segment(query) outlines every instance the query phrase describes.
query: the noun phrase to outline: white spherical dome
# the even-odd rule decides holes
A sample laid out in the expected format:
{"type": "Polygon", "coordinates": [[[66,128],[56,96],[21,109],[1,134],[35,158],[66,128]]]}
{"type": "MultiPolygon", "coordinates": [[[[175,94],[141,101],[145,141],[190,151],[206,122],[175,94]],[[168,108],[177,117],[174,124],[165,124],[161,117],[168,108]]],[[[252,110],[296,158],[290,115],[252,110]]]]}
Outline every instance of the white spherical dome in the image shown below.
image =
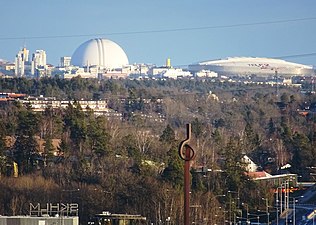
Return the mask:
{"type": "Polygon", "coordinates": [[[107,39],[101,38],[95,38],[97,39],[92,39],[85,42],[78,47],[73,54],[71,60],[71,64],[75,66],[81,66],[79,67],[90,66],[95,66],[113,69],[114,68],[120,68],[123,66],[128,64],[128,60],[127,56],[124,51],[119,45],[114,42],[107,39]]]}

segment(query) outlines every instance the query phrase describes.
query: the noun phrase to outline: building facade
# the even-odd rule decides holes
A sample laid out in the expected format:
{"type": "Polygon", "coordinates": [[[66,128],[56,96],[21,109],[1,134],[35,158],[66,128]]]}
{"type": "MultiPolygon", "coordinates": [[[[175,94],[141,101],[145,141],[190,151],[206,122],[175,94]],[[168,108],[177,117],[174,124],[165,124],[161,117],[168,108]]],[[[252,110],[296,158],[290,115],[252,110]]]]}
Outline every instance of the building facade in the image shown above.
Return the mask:
{"type": "Polygon", "coordinates": [[[45,72],[46,66],[46,52],[43,50],[36,50],[36,52],[32,54],[31,71],[31,75],[36,75],[38,70],[44,70],[45,72]]]}
{"type": "Polygon", "coordinates": [[[282,76],[286,77],[297,76],[311,76],[315,74],[313,67],[311,66],[295,63],[279,59],[268,58],[250,57],[230,57],[230,58],[200,62],[195,64],[189,65],[189,70],[194,73],[202,70],[212,71],[220,75],[229,76],[251,76],[253,75],[266,77],[273,76],[282,76]]]}
{"type": "Polygon", "coordinates": [[[21,77],[25,76],[26,71],[25,73],[26,66],[29,62],[29,50],[28,50],[24,47],[23,49],[19,51],[15,58],[15,75],[21,77]]]}
{"type": "Polygon", "coordinates": [[[67,56],[64,56],[60,58],[60,66],[64,68],[65,67],[69,67],[71,64],[71,57],[67,56]]]}

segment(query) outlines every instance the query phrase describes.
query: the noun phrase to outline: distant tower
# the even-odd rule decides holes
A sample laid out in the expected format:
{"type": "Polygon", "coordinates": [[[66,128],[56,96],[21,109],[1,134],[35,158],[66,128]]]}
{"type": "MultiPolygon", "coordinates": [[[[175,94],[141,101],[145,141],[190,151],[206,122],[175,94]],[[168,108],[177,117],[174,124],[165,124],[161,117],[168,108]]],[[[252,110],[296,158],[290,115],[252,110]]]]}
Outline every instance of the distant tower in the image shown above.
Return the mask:
{"type": "Polygon", "coordinates": [[[25,46],[23,49],[19,51],[15,58],[15,75],[17,76],[21,76],[21,77],[25,75],[25,64],[28,63],[29,59],[29,50],[25,49],[27,48],[25,46]]]}
{"type": "Polygon", "coordinates": [[[32,57],[31,74],[34,75],[37,69],[42,68],[40,69],[44,69],[46,65],[46,52],[43,50],[36,50],[35,54],[34,52],[32,56],[32,57]]]}
{"type": "Polygon", "coordinates": [[[61,57],[60,60],[61,67],[69,67],[71,64],[71,57],[67,56],[63,56],[65,57],[61,57]]]}
{"type": "Polygon", "coordinates": [[[167,58],[166,63],[166,67],[171,68],[171,59],[169,58],[167,58]]]}

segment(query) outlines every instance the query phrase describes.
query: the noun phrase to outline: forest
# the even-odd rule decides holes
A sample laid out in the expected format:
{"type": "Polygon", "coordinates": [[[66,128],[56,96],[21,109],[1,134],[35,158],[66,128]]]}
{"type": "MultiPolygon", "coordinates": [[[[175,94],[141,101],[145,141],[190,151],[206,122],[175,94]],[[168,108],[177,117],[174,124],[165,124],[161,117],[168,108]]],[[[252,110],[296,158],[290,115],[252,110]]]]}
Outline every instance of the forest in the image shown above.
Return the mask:
{"type": "Polygon", "coordinates": [[[263,170],[271,174],[278,174],[281,166],[291,164],[289,172],[299,174],[301,180],[313,180],[312,172],[316,161],[316,116],[316,95],[311,93],[302,93],[298,87],[279,86],[277,91],[273,86],[203,79],[153,80],[99,80],[75,78],[68,80],[53,78],[30,79],[22,78],[0,78],[0,92],[23,93],[32,96],[44,96],[70,100],[91,99],[107,99],[110,108],[122,114],[122,118],[111,118],[104,116],[95,116],[92,110],[83,113],[79,104],[69,105],[66,110],[47,108],[44,113],[34,112],[30,106],[17,101],[0,102],[0,215],[28,215],[30,203],[78,203],[80,224],[87,224],[91,216],[106,210],[115,213],[140,214],[147,217],[148,224],[183,223],[183,162],[178,154],[178,146],[186,136],[186,124],[192,124],[192,145],[196,155],[191,171],[191,203],[197,207],[191,210],[192,218],[196,223],[213,224],[217,221],[223,221],[239,210],[258,210],[266,208],[264,199],[268,199],[272,206],[274,199],[270,187],[261,185],[248,178],[242,158],[247,154],[263,170]],[[157,121],[140,115],[163,115],[164,121],[157,121]],[[53,145],[53,140],[59,140],[57,155],[53,145]],[[18,169],[18,177],[13,172],[15,163],[18,169]],[[41,140],[44,144],[39,146],[41,140]]]}

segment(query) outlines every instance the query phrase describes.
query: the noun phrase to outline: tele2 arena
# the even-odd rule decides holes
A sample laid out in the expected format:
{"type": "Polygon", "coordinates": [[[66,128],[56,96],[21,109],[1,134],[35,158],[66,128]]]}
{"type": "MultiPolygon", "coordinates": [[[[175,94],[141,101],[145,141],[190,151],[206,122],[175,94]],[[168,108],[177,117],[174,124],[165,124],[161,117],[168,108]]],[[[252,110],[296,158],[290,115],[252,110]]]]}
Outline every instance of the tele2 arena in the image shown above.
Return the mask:
{"type": "Polygon", "coordinates": [[[311,76],[315,74],[313,67],[301,64],[294,63],[279,59],[266,58],[252,57],[234,57],[230,58],[216,60],[206,61],[195,64],[189,65],[189,70],[193,72],[203,71],[204,70],[216,72],[218,75],[233,76],[250,76],[254,75],[259,76],[275,76],[275,75],[287,77],[298,76],[311,76]]]}

